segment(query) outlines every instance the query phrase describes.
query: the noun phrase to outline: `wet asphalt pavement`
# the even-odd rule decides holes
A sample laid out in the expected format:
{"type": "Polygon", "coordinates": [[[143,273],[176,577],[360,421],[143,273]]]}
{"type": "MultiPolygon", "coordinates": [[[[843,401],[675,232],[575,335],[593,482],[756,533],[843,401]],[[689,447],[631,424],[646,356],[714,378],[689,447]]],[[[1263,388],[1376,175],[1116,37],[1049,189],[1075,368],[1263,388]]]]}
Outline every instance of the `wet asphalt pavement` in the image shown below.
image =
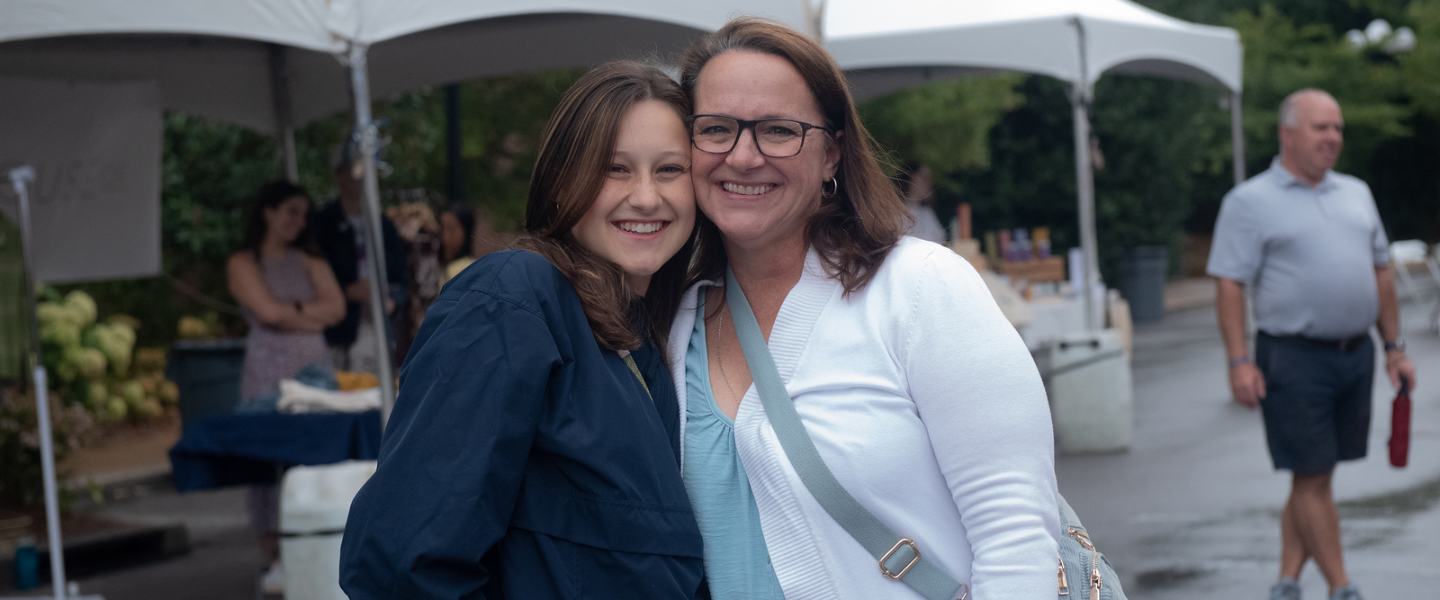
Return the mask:
{"type": "MultiPolygon", "coordinates": [[[[1259,413],[1230,401],[1224,355],[1212,307],[1169,314],[1164,322],[1136,328],[1133,362],[1136,406],[1135,440],[1129,453],[1106,456],[1061,456],[1056,463],[1060,487],[1085,523],[1100,549],[1112,558],[1130,598],[1159,600],[1265,598],[1278,575],[1280,509],[1288,494],[1289,474],[1272,470],[1259,413]]],[[[1409,467],[1397,470],[1387,464],[1392,390],[1387,380],[1377,377],[1368,457],[1340,465],[1334,477],[1348,572],[1368,600],[1440,598],[1440,359],[1440,337],[1425,328],[1429,305],[1403,307],[1402,325],[1419,383],[1415,394],[1409,467]]],[[[1306,599],[1328,598],[1326,582],[1311,562],[1300,580],[1306,599]]]]}
{"type": "MultiPolygon", "coordinates": [[[[1277,576],[1279,548],[1278,512],[1287,494],[1289,477],[1271,469],[1259,414],[1231,402],[1225,377],[1225,360],[1212,308],[1172,313],[1161,323],[1137,328],[1133,364],[1136,405],[1135,443],[1128,453],[1102,456],[1063,456],[1057,461],[1060,487],[1085,522],[1100,549],[1111,557],[1132,600],[1263,599],[1277,576]]],[[[1440,359],[1440,336],[1425,330],[1426,308],[1406,306],[1402,323],[1421,385],[1414,398],[1414,427],[1410,466],[1400,471],[1387,465],[1385,444],[1389,434],[1390,387],[1377,379],[1369,458],[1341,465],[1335,478],[1348,570],[1368,600],[1440,598],[1440,359]]],[[[193,551],[176,559],[99,576],[80,582],[85,594],[102,594],[109,600],[247,600],[255,598],[253,585],[260,560],[257,545],[246,529],[243,489],[182,495],[162,493],[107,505],[100,514],[117,520],[149,524],[186,522],[193,551]]],[[[1325,599],[1326,584],[1312,563],[1301,577],[1306,599],[1325,599]]]]}

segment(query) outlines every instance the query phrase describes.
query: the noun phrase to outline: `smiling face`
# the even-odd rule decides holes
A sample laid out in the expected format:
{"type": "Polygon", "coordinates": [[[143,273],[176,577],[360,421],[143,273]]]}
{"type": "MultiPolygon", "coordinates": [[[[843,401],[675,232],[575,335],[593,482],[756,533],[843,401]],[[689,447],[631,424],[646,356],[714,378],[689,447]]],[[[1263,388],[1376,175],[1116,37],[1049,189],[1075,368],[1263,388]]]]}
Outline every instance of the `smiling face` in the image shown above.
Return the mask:
{"type": "Polygon", "coordinates": [[[274,207],[264,208],[263,212],[266,223],[267,237],[286,245],[293,243],[304,230],[310,201],[304,196],[292,196],[274,207]]]}
{"type": "Polygon", "coordinates": [[[651,277],[686,243],[693,229],[695,216],[695,197],[691,182],[688,132],[680,115],[666,103],[647,99],[629,107],[621,121],[609,170],[597,198],[571,231],[572,236],[584,247],[620,267],[631,290],[643,296],[651,277]]]}
{"type": "MultiPolygon", "coordinates": [[[[712,154],[693,149],[695,194],[699,208],[718,226],[727,244],[754,250],[799,244],[803,248],[806,224],[821,204],[821,184],[834,176],[840,157],[840,145],[822,130],[810,129],[801,152],[794,156],[779,159],[760,154],[752,130],[743,131],[734,148],[726,154],[712,154]]],[[[718,114],[744,120],[791,119],[825,127],[823,115],[803,76],[785,58],[746,50],[732,50],[710,60],[701,70],[695,87],[694,110],[695,114],[718,114]]]]}
{"type": "Polygon", "coordinates": [[[1282,124],[1280,131],[1282,158],[1286,167],[1315,184],[1322,180],[1326,171],[1334,167],[1343,146],[1343,133],[1344,123],[1338,103],[1328,95],[1320,93],[1306,93],[1295,98],[1295,123],[1293,127],[1282,124]]]}

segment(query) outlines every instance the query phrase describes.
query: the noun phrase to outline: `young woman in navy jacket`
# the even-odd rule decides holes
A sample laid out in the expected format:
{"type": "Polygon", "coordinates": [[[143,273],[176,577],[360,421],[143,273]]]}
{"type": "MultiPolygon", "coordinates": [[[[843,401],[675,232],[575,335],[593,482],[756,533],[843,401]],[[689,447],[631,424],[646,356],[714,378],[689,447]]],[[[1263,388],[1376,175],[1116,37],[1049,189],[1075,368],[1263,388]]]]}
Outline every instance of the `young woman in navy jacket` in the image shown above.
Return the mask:
{"type": "Polygon", "coordinates": [[[678,404],[664,357],[669,326],[675,314],[691,252],[695,207],[689,172],[688,100],[676,84],[657,69],[623,61],[597,67],[568,90],[546,129],[530,188],[521,249],[491,253],[450,281],[430,310],[402,369],[398,399],[385,431],[378,469],[353,502],[343,542],[340,583],[351,599],[492,598],[694,598],[702,577],[702,543],[679,472],[678,404]]]}

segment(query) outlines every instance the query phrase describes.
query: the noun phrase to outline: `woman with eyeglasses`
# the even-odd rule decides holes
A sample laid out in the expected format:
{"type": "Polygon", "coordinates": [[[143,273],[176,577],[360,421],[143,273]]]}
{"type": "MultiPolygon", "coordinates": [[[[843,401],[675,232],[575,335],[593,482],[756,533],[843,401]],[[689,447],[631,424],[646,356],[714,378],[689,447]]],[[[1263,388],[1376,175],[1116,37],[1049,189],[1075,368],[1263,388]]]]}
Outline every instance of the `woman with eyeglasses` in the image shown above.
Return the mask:
{"type": "Polygon", "coordinates": [[[886,564],[873,555],[821,506],[786,454],[756,387],[736,329],[737,308],[725,282],[732,275],[760,328],[786,395],[819,456],[845,491],[889,529],[910,541],[927,562],[967,586],[972,597],[989,600],[1055,597],[1058,522],[1051,427],[1045,392],[1031,357],[971,266],[943,246],[906,237],[907,208],[881,169],[838,67],[818,43],[779,24],[742,17],[689,48],[681,62],[681,82],[695,105],[690,127],[699,234],[689,287],[670,333],[670,360],[684,417],[682,471],[702,534],[709,591],[714,599],[925,598],[898,578],[908,560],[886,564]]]}
{"type": "Polygon", "coordinates": [[[520,249],[490,253],[448,282],[431,308],[404,364],[397,401],[385,432],[376,472],[352,502],[343,542],[339,582],[350,598],[407,600],[460,598],[668,600],[696,597],[702,581],[701,541],[679,472],[679,414],[664,359],[665,337],[678,303],[691,253],[695,212],[688,138],[682,117],[690,112],[687,97],[661,70],[622,60],[590,70],[566,92],[544,132],[530,188],[520,249]]]}

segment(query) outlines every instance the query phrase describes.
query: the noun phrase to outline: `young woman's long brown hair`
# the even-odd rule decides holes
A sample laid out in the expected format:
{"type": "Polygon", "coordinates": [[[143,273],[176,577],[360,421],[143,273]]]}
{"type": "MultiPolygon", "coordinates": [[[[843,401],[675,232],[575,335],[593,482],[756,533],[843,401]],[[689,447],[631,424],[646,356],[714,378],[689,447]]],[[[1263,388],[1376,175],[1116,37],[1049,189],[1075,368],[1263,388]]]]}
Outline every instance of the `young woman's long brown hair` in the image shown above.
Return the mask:
{"type": "MultiPolygon", "coordinates": [[[[880,165],[873,139],[862,124],[842,71],[824,48],[805,35],[776,22],[754,17],[739,17],[690,47],[681,58],[681,86],[693,98],[703,66],[717,56],[735,50],[763,53],[785,59],[801,74],[824,117],[824,126],[843,132],[838,141],[842,153],[837,172],[838,188],[833,197],[823,198],[820,207],[807,224],[807,238],[823,259],[827,270],[841,282],[847,294],[862,289],[908,228],[909,212],[880,165]]],[[[702,214],[697,217],[697,253],[693,280],[720,279],[727,261],[717,226],[702,214]]]]}
{"type": "Polygon", "coordinates": [[[579,244],[570,233],[599,195],[611,164],[621,121],[631,107],[644,100],[657,100],[675,109],[678,119],[690,114],[689,99],[675,82],[656,68],[633,61],[614,61],[592,69],[567,90],[545,129],[530,185],[525,220],[526,236],[517,241],[516,247],[542,254],[564,274],[578,293],[595,338],[601,347],[613,350],[635,350],[647,336],[662,352],[682,294],[695,237],[693,232],[685,245],[652,276],[643,300],[635,300],[625,286],[623,270],[579,244]]]}

